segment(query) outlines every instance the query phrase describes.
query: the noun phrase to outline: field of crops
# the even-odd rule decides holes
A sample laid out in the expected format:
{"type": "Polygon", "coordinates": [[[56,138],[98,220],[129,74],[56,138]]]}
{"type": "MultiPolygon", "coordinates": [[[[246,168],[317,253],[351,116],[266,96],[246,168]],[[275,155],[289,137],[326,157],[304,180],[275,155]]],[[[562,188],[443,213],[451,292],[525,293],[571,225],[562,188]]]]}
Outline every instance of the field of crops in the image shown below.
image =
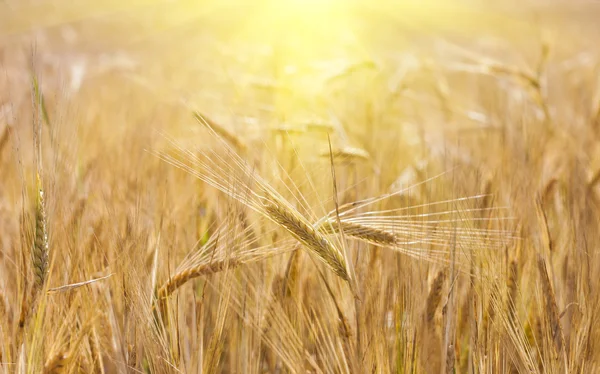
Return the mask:
{"type": "Polygon", "coordinates": [[[600,373],[600,291],[600,107],[600,3],[589,1],[486,1],[232,0],[134,0],[130,1],[0,0],[0,373],[600,373]]]}

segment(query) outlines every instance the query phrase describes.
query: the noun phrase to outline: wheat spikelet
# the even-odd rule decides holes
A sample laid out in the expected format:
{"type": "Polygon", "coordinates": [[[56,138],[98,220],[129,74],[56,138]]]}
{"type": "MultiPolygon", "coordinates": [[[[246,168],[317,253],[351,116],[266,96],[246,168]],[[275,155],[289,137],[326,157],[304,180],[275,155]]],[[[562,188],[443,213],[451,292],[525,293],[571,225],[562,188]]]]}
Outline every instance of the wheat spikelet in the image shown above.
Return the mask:
{"type": "Polygon", "coordinates": [[[34,288],[34,295],[38,293],[43,287],[47,278],[48,266],[48,256],[49,248],[47,226],[45,206],[44,196],[44,192],[39,172],[37,175],[37,192],[35,230],[34,246],[32,252],[32,261],[35,281],[33,286],[34,288]]]}
{"type": "Polygon", "coordinates": [[[545,308],[554,344],[558,353],[560,353],[565,345],[565,341],[558,311],[558,308],[553,288],[550,281],[545,261],[541,255],[538,254],[537,263],[542,285],[542,289],[545,299],[545,308]]]}
{"type": "Polygon", "coordinates": [[[350,222],[340,221],[340,225],[333,223],[326,223],[319,227],[320,231],[325,234],[336,234],[340,232],[340,226],[343,230],[344,234],[373,244],[385,246],[392,246],[396,244],[397,240],[396,236],[392,233],[384,230],[368,226],[350,222]]]}
{"type": "Polygon", "coordinates": [[[295,249],[292,253],[287,265],[284,277],[282,279],[282,286],[281,290],[282,292],[282,296],[287,297],[291,296],[298,286],[299,265],[300,251],[295,249]]]}
{"type": "Polygon", "coordinates": [[[218,124],[203,114],[200,114],[198,111],[193,113],[195,119],[200,123],[204,125],[208,125],[216,134],[224,139],[238,150],[243,151],[247,149],[247,146],[244,141],[237,136],[232,132],[224,127],[218,124]]]}
{"type": "Polygon", "coordinates": [[[511,260],[509,267],[509,272],[507,282],[508,293],[507,296],[507,308],[511,314],[516,312],[515,308],[515,304],[517,299],[517,294],[518,272],[518,264],[516,260],[511,260]]]}
{"type": "Polygon", "coordinates": [[[325,158],[333,157],[334,159],[351,160],[360,160],[367,161],[370,159],[370,155],[364,150],[360,148],[351,147],[349,146],[334,149],[330,152],[329,150],[321,152],[320,155],[322,157],[327,157],[325,158]]]}
{"type": "Polygon", "coordinates": [[[230,268],[235,267],[241,264],[241,262],[235,259],[227,259],[223,260],[215,261],[208,264],[203,264],[183,270],[176,274],[161,286],[157,292],[159,299],[167,297],[184,284],[190,280],[205,275],[212,274],[223,271],[230,268]]]}
{"type": "Polygon", "coordinates": [[[339,276],[344,280],[349,281],[349,276],[347,272],[344,258],[338,250],[322,235],[318,232],[300,216],[282,207],[269,202],[265,204],[265,211],[272,220],[284,228],[293,236],[306,247],[313,252],[320,258],[339,276]]]}
{"type": "Polygon", "coordinates": [[[541,231],[541,238],[543,247],[550,253],[554,251],[554,242],[551,235],[546,214],[543,208],[542,202],[539,198],[536,202],[536,215],[538,219],[541,231]]]}
{"type": "Polygon", "coordinates": [[[426,305],[426,311],[425,315],[427,323],[432,325],[433,320],[437,309],[441,300],[442,290],[446,275],[445,271],[441,270],[438,273],[431,286],[431,288],[427,298],[426,305]]]}

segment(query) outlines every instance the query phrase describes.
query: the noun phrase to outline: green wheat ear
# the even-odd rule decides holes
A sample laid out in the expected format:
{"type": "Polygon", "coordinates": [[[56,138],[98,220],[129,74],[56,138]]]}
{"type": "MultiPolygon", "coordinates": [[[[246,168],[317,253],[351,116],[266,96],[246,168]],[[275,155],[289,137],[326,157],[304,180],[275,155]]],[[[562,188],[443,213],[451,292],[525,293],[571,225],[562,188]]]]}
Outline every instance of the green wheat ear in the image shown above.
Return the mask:
{"type": "Polygon", "coordinates": [[[39,174],[38,172],[36,185],[37,191],[35,233],[34,244],[32,254],[32,258],[35,281],[34,286],[37,293],[43,287],[47,277],[48,267],[48,256],[49,248],[47,226],[45,206],[43,185],[39,174]]]}

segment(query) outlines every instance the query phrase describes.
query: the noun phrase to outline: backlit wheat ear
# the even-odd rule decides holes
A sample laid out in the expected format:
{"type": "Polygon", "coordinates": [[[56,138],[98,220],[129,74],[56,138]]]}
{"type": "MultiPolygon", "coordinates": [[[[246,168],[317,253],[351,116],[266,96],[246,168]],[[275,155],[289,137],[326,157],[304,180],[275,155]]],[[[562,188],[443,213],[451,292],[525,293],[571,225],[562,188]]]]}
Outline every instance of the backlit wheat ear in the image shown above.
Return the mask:
{"type": "Polygon", "coordinates": [[[51,351],[51,354],[44,365],[42,373],[46,374],[58,374],[71,371],[67,367],[77,355],[82,343],[88,336],[93,327],[93,319],[86,323],[78,333],[75,339],[71,340],[70,344],[65,344],[59,349],[51,351]]]}
{"type": "Polygon", "coordinates": [[[283,227],[308,249],[314,253],[330,267],[338,276],[347,281],[350,279],[347,270],[344,258],[340,252],[322,235],[317,231],[300,215],[295,214],[283,207],[269,202],[265,204],[265,210],[268,216],[276,223],[283,227]]]}
{"type": "MultiPolygon", "coordinates": [[[[359,211],[360,209],[397,195],[399,191],[384,195],[342,205],[339,209],[339,222],[333,211],[318,220],[314,226],[325,235],[337,235],[341,230],[348,237],[391,249],[411,257],[436,263],[447,263],[449,256],[447,244],[450,240],[454,240],[464,246],[475,246],[488,249],[499,249],[504,247],[509,240],[515,239],[514,234],[507,230],[491,228],[489,223],[514,219],[510,217],[495,217],[492,212],[505,209],[501,207],[482,207],[478,204],[470,208],[445,208],[444,205],[473,204],[486,198],[487,194],[470,196],[391,209],[359,211]],[[423,208],[435,210],[429,212],[418,212],[414,210],[423,208]],[[488,223],[487,228],[482,228],[474,223],[488,223]],[[469,214],[479,214],[474,217],[469,214]]],[[[464,255],[457,259],[457,264],[462,267],[469,265],[464,255]]]]}
{"type": "MultiPolygon", "coordinates": [[[[269,245],[257,246],[259,238],[248,234],[254,232],[252,226],[247,226],[240,230],[229,222],[217,229],[200,249],[190,252],[177,268],[174,275],[156,289],[156,295],[159,300],[167,298],[179,288],[189,281],[199,277],[215,274],[247,264],[262,260],[281,253],[294,249],[294,245],[291,241],[282,243],[278,246],[269,245]],[[227,251],[233,248],[239,248],[232,253],[227,251]]],[[[245,221],[238,215],[233,215],[240,220],[245,221]]]]}
{"type": "Polygon", "coordinates": [[[194,112],[193,114],[196,119],[200,124],[207,125],[221,137],[240,151],[244,151],[248,148],[244,141],[237,136],[232,132],[224,127],[218,124],[209,118],[202,114],[198,112],[194,112]]]}
{"type": "Polygon", "coordinates": [[[34,247],[33,245],[32,255],[33,269],[35,278],[34,287],[34,293],[36,293],[43,288],[47,278],[48,266],[48,260],[49,248],[47,226],[44,195],[44,192],[39,172],[37,178],[37,190],[36,213],[34,247]]]}
{"type": "Polygon", "coordinates": [[[370,160],[370,156],[368,152],[360,148],[347,146],[345,147],[337,148],[330,151],[329,149],[320,153],[320,156],[328,158],[332,157],[337,160],[339,159],[349,161],[361,160],[366,161],[370,160]]]}
{"type": "MultiPolygon", "coordinates": [[[[397,242],[397,238],[393,233],[383,230],[359,224],[349,222],[341,221],[341,227],[345,235],[346,235],[378,245],[387,246],[394,246],[397,242]]],[[[323,233],[328,235],[333,234],[337,234],[340,232],[338,223],[323,224],[319,229],[323,233]]]]}
{"type": "Polygon", "coordinates": [[[233,259],[227,259],[225,260],[216,261],[208,264],[202,264],[179,272],[162,285],[158,290],[157,295],[159,299],[167,297],[184,284],[190,280],[206,275],[217,273],[240,265],[240,261],[233,259]]]}

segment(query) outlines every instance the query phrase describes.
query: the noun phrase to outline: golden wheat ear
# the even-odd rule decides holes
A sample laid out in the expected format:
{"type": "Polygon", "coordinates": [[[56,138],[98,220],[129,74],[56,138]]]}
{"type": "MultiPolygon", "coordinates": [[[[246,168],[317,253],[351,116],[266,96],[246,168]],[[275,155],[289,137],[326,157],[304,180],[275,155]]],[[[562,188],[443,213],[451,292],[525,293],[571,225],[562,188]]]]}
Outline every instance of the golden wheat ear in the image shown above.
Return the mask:
{"type": "Polygon", "coordinates": [[[270,219],[285,229],[295,238],[308,249],[315,254],[327,265],[331,268],[333,272],[346,281],[350,280],[344,258],[338,249],[333,246],[323,235],[316,230],[301,216],[291,211],[280,205],[272,203],[265,203],[265,210],[270,219]]]}
{"type": "Polygon", "coordinates": [[[424,315],[428,326],[432,326],[436,311],[441,301],[442,297],[442,290],[446,277],[446,273],[444,270],[440,270],[433,281],[430,291],[427,298],[426,305],[426,310],[424,315]]]}
{"type": "Polygon", "coordinates": [[[339,225],[334,222],[328,224],[324,224],[318,229],[323,233],[327,235],[338,234],[343,231],[344,234],[354,238],[368,242],[372,244],[383,246],[393,246],[397,244],[397,237],[392,232],[368,226],[345,221],[340,221],[339,225]]]}
{"type": "Polygon", "coordinates": [[[241,263],[235,259],[227,259],[223,260],[220,260],[206,264],[197,265],[197,266],[183,270],[177,273],[163,284],[157,291],[157,297],[160,299],[167,297],[188,281],[202,276],[214,274],[237,266],[241,263]]]}
{"type": "Polygon", "coordinates": [[[208,127],[212,130],[219,136],[225,140],[239,151],[245,151],[248,147],[246,143],[232,131],[217,123],[203,114],[197,111],[196,110],[193,114],[194,117],[199,123],[208,127]]]}
{"type": "Polygon", "coordinates": [[[552,286],[544,258],[539,254],[537,260],[537,265],[541,281],[545,304],[546,308],[545,308],[553,342],[556,349],[557,354],[561,354],[565,346],[565,339],[559,315],[559,312],[553,287],[552,286]]]}
{"type": "Polygon", "coordinates": [[[248,225],[241,229],[236,226],[237,220],[245,220],[245,216],[232,214],[230,218],[236,221],[228,221],[217,229],[201,247],[190,252],[177,268],[174,274],[161,284],[157,285],[155,292],[158,300],[164,300],[189,281],[199,277],[220,273],[247,264],[259,261],[294,249],[294,243],[284,242],[280,245],[267,245],[261,246],[257,245],[259,238],[248,234],[253,233],[253,227],[248,225]]]}

